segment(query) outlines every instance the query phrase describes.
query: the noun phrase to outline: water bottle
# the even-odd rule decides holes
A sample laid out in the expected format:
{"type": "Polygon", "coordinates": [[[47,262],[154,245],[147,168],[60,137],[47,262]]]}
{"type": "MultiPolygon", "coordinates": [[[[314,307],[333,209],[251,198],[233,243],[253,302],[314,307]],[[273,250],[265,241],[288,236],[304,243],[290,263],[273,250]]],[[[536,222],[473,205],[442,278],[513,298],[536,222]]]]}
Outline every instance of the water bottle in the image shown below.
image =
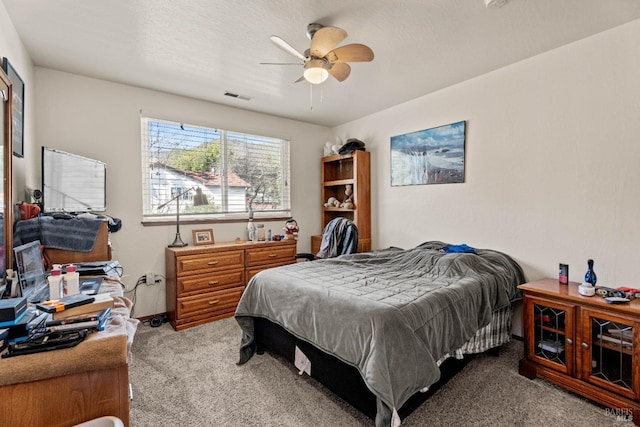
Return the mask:
{"type": "Polygon", "coordinates": [[[247,240],[252,242],[256,240],[256,228],[254,223],[253,222],[253,211],[250,206],[249,211],[249,218],[247,226],[247,240]]]}

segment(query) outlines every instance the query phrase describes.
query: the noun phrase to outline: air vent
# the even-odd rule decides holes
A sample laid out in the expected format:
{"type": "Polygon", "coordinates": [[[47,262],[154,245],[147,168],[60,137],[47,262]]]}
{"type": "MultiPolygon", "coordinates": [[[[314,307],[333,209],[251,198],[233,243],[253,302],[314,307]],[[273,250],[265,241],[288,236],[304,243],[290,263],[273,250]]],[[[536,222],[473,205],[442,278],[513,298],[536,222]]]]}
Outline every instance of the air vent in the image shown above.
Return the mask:
{"type": "Polygon", "coordinates": [[[225,96],[228,96],[234,98],[245,100],[247,100],[247,101],[251,99],[250,97],[233,93],[227,91],[227,92],[224,93],[225,96]]]}

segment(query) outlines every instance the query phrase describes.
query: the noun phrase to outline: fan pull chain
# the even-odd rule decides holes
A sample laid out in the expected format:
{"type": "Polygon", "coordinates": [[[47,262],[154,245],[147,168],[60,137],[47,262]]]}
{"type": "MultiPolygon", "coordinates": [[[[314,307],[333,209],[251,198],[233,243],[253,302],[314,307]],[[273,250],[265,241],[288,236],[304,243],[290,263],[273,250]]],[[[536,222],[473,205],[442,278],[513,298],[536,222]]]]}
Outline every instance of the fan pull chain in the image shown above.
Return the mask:
{"type": "MultiPolygon", "coordinates": [[[[309,83],[310,93],[310,110],[313,110],[313,87],[316,85],[310,84],[309,83]]],[[[317,86],[321,87],[320,88],[320,102],[322,105],[323,101],[323,84],[321,84],[317,86]]]]}

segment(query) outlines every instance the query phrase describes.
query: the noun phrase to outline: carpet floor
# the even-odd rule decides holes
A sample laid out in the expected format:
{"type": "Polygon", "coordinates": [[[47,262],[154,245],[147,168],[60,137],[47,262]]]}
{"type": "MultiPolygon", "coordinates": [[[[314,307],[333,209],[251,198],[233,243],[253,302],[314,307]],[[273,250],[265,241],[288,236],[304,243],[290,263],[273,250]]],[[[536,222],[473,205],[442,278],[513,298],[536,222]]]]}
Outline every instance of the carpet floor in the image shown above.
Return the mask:
{"type": "MultiPolygon", "coordinates": [[[[297,375],[296,370],[285,360],[267,353],[255,356],[244,366],[236,366],[241,331],[234,318],[230,318],[177,332],[168,324],[155,328],[140,324],[133,343],[129,372],[133,393],[130,410],[131,427],[186,426],[271,426],[275,427],[374,426],[373,422],[309,377],[297,375]]],[[[499,356],[479,355],[428,400],[402,422],[402,427],[421,426],[611,426],[632,426],[631,422],[618,421],[603,408],[541,380],[530,380],[518,375],[518,361],[523,355],[523,343],[515,340],[502,348],[499,356]]]]}

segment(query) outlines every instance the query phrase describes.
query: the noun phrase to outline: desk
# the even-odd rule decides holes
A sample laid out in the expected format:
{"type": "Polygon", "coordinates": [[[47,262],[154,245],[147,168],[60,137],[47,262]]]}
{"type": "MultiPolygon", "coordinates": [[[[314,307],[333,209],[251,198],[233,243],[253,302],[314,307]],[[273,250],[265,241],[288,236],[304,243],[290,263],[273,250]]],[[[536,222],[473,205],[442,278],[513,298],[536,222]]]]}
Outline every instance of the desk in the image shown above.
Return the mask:
{"type": "Polygon", "coordinates": [[[104,331],[91,333],[83,342],[72,348],[15,357],[0,360],[0,412],[3,425],[55,426],[66,427],[111,414],[121,419],[125,425],[129,426],[129,389],[127,355],[139,321],[129,317],[132,303],[123,294],[121,285],[106,280],[101,289],[102,292],[109,292],[114,298],[114,307],[109,321],[104,331]]]}

